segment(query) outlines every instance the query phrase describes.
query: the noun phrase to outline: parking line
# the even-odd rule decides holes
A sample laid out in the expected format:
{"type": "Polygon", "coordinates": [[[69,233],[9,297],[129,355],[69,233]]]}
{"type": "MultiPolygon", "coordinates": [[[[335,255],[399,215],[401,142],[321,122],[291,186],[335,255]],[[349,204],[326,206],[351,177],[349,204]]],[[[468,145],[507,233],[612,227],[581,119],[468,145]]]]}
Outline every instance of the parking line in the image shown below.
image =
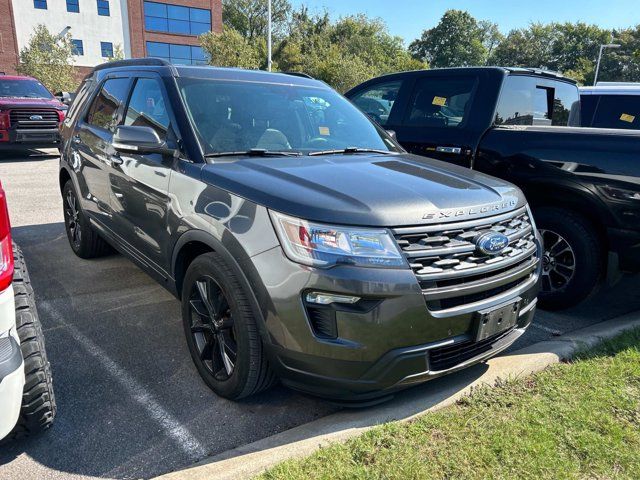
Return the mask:
{"type": "Polygon", "coordinates": [[[197,460],[206,456],[208,451],[187,428],[161,406],[159,402],[132,376],[118,365],[97,345],[72,325],[66,322],[64,318],[47,302],[42,302],[37,305],[39,310],[43,311],[57,323],[66,328],[75,341],[81,345],[85,351],[97,360],[108,372],[130,395],[135,401],[145,408],[151,418],[160,424],[164,433],[176,443],[190,459],[197,460]]]}

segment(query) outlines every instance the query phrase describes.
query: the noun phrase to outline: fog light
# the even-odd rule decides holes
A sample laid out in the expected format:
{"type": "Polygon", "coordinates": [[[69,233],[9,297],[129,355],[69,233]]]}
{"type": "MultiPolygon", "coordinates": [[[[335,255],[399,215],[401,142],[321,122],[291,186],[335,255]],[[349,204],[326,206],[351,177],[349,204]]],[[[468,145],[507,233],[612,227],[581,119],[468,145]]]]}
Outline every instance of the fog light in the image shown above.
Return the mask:
{"type": "Polygon", "coordinates": [[[353,304],[357,303],[361,297],[340,295],[326,293],[316,292],[312,292],[307,294],[305,298],[307,302],[320,305],[329,305],[334,303],[353,304]]]}

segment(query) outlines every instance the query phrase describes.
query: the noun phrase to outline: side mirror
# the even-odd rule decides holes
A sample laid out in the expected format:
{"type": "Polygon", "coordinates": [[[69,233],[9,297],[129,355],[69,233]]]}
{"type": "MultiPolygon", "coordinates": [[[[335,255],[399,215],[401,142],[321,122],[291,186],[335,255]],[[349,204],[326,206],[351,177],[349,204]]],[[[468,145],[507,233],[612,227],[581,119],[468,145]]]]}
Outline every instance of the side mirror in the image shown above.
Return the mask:
{"type": "Polygon", "coordinates": [[[60,102],[68,106],[70,106],[75,96],[76,95],[69,92],[58,92],[54,95],[60,102]]]}
{"type": "Polygon", "coordinates": [[[112,142],[113,147],[116,151],[126,153],[135,153],[140,154],[155,153],[177,157],[179,151],[167,147],[166,142],[162,141],[157,133],[153,128],[144,126],[118,126],[114,134],[112,142]]]}
{"type": "Polygon", "coordinates": [[[387,133],[392,139],[397,141],[397,136],[395,131],[393,130],[386,130],[387,133]]]}

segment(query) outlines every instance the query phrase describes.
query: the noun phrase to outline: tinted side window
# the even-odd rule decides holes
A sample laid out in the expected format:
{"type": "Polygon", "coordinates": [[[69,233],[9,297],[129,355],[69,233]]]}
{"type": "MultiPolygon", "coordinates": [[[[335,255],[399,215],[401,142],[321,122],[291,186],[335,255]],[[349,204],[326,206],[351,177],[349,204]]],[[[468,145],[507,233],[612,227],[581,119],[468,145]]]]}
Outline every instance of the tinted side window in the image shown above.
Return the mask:
{"type": "Polygon", "coordinates": [[[86,121],[90,124],[113,132],[119,121],[119,110],[126,100],[129,83],[129,79],[122,78],[116,79],[108,79],[103,85],[100,91],[93,101],[88,113],[86,121]]]}
{"type": "Polygon", "coordinates": [[[600,96],[598,95],[581,95],[580,102],[581,100],[581,126],[586,127],[591,127],[593,120],[595,112],[600,96]]]}
{"type": "Polygon", "coordinates": [[[358,93],[351,99],[356,106],[376,122],[383,126],[387,124],[394,104],[402,85],[402,81],[389,82],[373,85],[358,93]]]}
{"type": "Polygon", "coordinates": [[[423,78],[418,80],[409,104],[409,108],[403,121],[403,125],[414,126],[441,127],[457,127],[462,125],[469,113],[477,80],[475,77],[462,77],[457,79],[445,78],[423,78]]]}
{"type": "Polygon", "coordinates": [[[603,95],[600,98],[593,122],[593,127],[602,128],[631,129],[640,129],[640,96],[624,95],[603,95]]]}
{"type": "Polygon", "coordinates": [[[159,80],[147,78],[141,78],[136,81],[127,110],[125,117],[125,125],[130,126],[144,126],[153,128],[157,132],[161,139],[165,139],[170,121],[167,109],[167,105],[164,98],[159,80]]]}
{"type": "Polygon", "coordinates": [[[552,125],[556,126],[579,125],[579,94],[576,86],[568,83],[548,81],[534,77],[518,76],[510,76],[505,79],[497,109],[495,121],[496,125],[552,125]]]}

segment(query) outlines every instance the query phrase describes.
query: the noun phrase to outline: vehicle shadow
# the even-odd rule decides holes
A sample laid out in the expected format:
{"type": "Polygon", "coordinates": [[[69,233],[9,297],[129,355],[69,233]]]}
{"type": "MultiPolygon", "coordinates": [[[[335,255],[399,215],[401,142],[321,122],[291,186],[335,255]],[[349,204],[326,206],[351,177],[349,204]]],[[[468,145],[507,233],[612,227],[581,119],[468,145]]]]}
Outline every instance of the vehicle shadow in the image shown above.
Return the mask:
{"type": "Polygon", "coordinates": [[[17,163],[27,161],[44,161],[54,159],[59,157],[59,153],[57,149],[45,149],[41,150],[35,149],[27,149],[29,150],[17,151],[0,151],[0,164],[5,163],[17,163]]]}

